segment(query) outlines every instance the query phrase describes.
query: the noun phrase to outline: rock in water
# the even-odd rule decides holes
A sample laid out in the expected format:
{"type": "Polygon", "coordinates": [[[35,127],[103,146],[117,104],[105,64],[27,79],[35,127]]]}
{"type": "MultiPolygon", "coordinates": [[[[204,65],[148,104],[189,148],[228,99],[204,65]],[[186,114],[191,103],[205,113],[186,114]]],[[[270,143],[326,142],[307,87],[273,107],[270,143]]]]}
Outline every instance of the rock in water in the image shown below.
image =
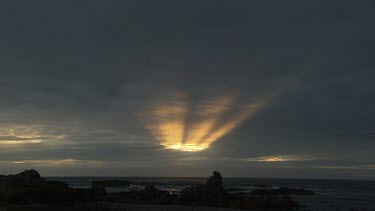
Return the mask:
{"type": "Polygon", "coordinates": [[[25,170],[25,171],[20,173],[16,175],[15,176],[15,177],[20,178],[22,178],[24,186],[25,185],[37,185],[46,184],[46,183],[45,179],[41,178],[40,174],[35,170],[33,169],[29,170],[25,170]]]}
{"type": "Polygon", "coordinates": [[[224,189],[222,181],[222,177],[220,173],[216,171],[214,171],[212,176],[208,179],[206,184],[209,192],[219,193],[223,193],[224,191],[224,189]]]}
{"type": "Polygon", "coordinates": [[[206,185],[200,185],[193,187],[186,188],[182,191],[180,196],[180,200],[182,204],[192,204],[212,206],[220,206],[228,201],[228,195],[224,189],[222,179],[221,173],[214,171],[212,176],[207,180],[206,185]]]}
{"type": "Polygon", "coordinates": [[[52,187],[54,188],[63,189],[67,190],[70,189],[69,185],[63,182],[59,181],[47,181],[47,185],[52,188],[52,187]]]}
{"type": "Polygon", "coordinates": [[[84,190],[72,189],[66,184],[62,182],[56,181],[50,181],[46,182],[46,180],[42,178],[38,172],[34,170],[25,170],[25,171],[15,175],[0,177],[0,205],[19,204],[73,204],[78,202],[83,203],[91,202],[95,200],[96,194],[89,192],[91,190],[84,190]]]}
{"type": "Polygon", "coordinates": [[[114,188],[124,188],[129,187],[131,183],[129,181],[117,180],[101,180],[99,181],[92,181],[92,185],[91,187],[92,189],[109,188],[109,187],[114,188]]]}
{"type": "Polygon", "coordinates": [[[38,179],[42,179],[41,178],[40,174],[35,170],[33,169],[30,170],[26,170],[14,176],[20,176],[28,178],[38,179]]]}
{"type": "Polygon", "coordinates": [[[0,177],[0,187],[18,187],[29,186],[42,185],[46,184],[46,181],[42,178],[41,178],[39,173],[35,170],[31,169],[33,170],[25,170],[25,171],[15,175],[3,176],[5,177],[0,177]]]}

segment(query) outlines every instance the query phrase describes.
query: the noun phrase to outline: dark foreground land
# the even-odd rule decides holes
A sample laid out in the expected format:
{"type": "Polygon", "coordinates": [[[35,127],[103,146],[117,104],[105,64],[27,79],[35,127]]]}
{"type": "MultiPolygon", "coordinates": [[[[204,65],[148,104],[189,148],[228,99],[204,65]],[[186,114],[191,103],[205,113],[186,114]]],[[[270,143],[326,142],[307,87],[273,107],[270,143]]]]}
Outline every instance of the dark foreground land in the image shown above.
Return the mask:
{"type": "Polygon", "coordinates": [[[115,204],[106,204],[84,205],[67,206],[47,205],[21,205],[11,206],[5,209],[0,209],[0,211],[25,211],[23,210],[32,211],[69,211],[73,210],[74,211],[78,210],[83,211],[89,210],[102,211],[145,211],[241,211],[238,209],[225,208],[207,207],[188,206],[176,205],[154,205],[132,204],[115,204]]]}
{"type": "Polygon", "coordinates": [[[222,183],[222,178],[219,172],[214,172],[212,176],[207,180],[206,184],[202,184],[186,188],[178,194],[169,193],[158,189],[151,185],[147,185],[143,190],[133,190],[129,192],[107,193],[105,188],[112,187],[127,187],[131,184],[126,181],[113,180],[103,181],[94,181],[91,188],[87,189],[71,188],[65,183],[58,181],[47,181],[39,175],[38,171],[32,170],[27,170],[16,175],[0,176],[0,211],[3,209],[8,211],[17,210],[93,210],[99,211],[106,210],[176,210],[208,210],[222,210],[220,208],[230,208],[229,210],[243,209],[250,210],[296,210],[302,207],[289,195],[294,194],[314,194],[313,192],[301,189],[283,188],[272,190],[256,190],[246,195],[230,192],[230,190],[225,190],[222,183]],[[208,207],[215,207],[214,209],[208,207]]]}

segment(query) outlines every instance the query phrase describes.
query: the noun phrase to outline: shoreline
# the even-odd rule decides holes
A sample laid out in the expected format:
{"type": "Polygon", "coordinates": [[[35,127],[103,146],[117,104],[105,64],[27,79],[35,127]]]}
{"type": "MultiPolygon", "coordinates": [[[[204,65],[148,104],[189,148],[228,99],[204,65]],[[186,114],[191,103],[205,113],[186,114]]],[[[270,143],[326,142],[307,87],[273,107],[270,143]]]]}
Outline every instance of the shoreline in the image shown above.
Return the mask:
{"type": "Polygon", "coordinates": [[[5,208],[0,207],[0,211],[12,211],[31,210],[29,211],[44,210],[65,211],[70,210],[72,211],[79,210],[108,211],[243,211],[243,209],[222,208],[216,207],[189,206],[177,205],[166,205],[144,204],[136,204],[114,203],[97,203],[89,205],[86,204],[69,206],[53,205],[42,204],[24,205],[16,205],[5,208]]]}

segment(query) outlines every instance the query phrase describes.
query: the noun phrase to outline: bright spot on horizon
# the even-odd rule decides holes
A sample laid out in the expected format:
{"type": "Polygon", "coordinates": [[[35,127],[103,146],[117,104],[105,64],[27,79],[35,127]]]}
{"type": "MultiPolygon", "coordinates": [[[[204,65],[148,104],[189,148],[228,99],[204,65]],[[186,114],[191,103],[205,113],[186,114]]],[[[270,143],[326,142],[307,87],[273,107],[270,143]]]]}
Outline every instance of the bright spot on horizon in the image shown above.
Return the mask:
{"type": "Polygon", "coordinates": [[[242,105],[236,105],[234,97],[217,97],[207,101],[201,101],[191,105],[184,94],[179,94],[173,97],[173,101],[159,104],[143,112],[139,113],[139,117],[156,140],[166,149],[190,152],[195,152],[208,149],[212,144],[224,136],[228,134],[242,123],[247,120],[261,108],[266,102],[262,100],[242,105]]]}

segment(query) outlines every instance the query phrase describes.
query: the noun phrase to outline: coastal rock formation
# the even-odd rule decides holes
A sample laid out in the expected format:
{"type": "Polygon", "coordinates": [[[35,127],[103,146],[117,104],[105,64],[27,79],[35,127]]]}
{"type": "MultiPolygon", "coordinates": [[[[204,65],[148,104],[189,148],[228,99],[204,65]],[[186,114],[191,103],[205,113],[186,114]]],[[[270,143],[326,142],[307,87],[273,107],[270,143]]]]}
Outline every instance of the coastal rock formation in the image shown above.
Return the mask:
{"type": "Polygon", "coordinates": [[[185,188],[181,193],[179,199],[179,203],[186,205],[193,205],[208,206],[219,207],[238,208],[242,209],[265,210],[290,210],[295,209],[299,207],[298,203],[294,201],[290,196],[284,196],[280,197],[272,193],[250,197],[244,197],[237,194],[230,194],[225,190],[223,186],[222,177],[220,173],[215,171],[211,177],[207,181],[206,185],[197,185],[199,186],[185,188]]]}
{"type": "Polygon", "coordinates": [[[313,191],[304,189],[296,188],[280,187],[282,188],[274,189],[256,189],[250,192],[249,195],[257,195],[255,196],[264,195],[269,195],[267,196],[274,195],[313,195],[317,194],[313,191]]]}
{"type": "Polygon", "coordinates": [[[207,180],[206,185],[209,192],[214,193],[218,193],[223,194],[225,192],[224,189],[222,179],[222,177],[220,173],[216,171],[214,171],[212,176],[207,180]]]}
{"type": "Polygon", "coordinates": [[[113,180],[93,182],[92,188],[71,188],[65,183],[58,181],[47,181],[41,177],[37,171],[33,170],[27,170],[18,174],[0,177],[0,205],[20,205],[25,206],[44,205],[65,206],[73,207],[78,204],[83,205],[93,205],[97,202],[105,203],[150,204],[177,205],[190,205],[233,208],[240,209],[263,210],[290,210],[300,207],[289,195],[291,193],[297,193],[304,194],[308,193],[298,189],[285,188],[278,190],[280,192],[254,192],[252,195],[245,197],[238,194],[229,193],[224,189],[222,177],[220,173],[215,171],[211,177],[207,180],[206,184],[202,184],[186,188],[179,194],[171,194],[166,191],[161,190],[151,185],[147,185],[143,190],[131,190],[126,192],[114,193],[106,193],[105,187],[127,187],[131,184],[126,181],[113,180]]]}
{"type": "Polygon", "coordinates": [[[211,177],[207,180],[206,185],[198,185],[194,187],[190,187],[186,188],[181,192],[179,200],[182,204],[189,205],[217,206],[222,207],[236,207],[235,203],[236,204],[241,203],[245,200],[241,197],[236,195],[231,195],[226,192],[223,186],[222,177],[220,173],[215,171],[211,177]]]}
{"type": "Polygon", "coordinates": [[[0,203],[7,204],[36,204],[34,203],[71,204],[77,202],[85,202],[94,201],[94,195],[90,193],[85,190],[75,189],[70,188],[67,184],[57,181],[47,181],[41,177],[37,171],[33,170],[25,170],[25,171],[15,175],[0,177],[0,203]]]}
{"type": "Polygon", "coordinates": [[[128,192],[112,193],[107,195],[106,200],[112,202],[130,203],[141,204],[164,204],[162,205],[170,204],[174,204],[176,200],[176,196],[174,196],[165,191],[160,190],[154,187],[155,186],[148,185],[142,190],[135,190],[128,192]]]}
{"type": "Polygon", "coordinates": [[[3,188],[17,187],[41,185],[46,184],[46,181],[42,178],[40,176],[38,172],[32,169],[33,170],[26,170],[18,174],[0,177],[0,190],[3,188]]]}
{"type": "Polygon", "coordinates": [[[109,188],[109,187],[116,188],[122,188],[129,187],[131,183],[127,181],[117,180],[101,180],[99,181],[92,181],[91,189],[92,187],[92,189],[109,188]]]}
{"type": "Polygon", "coordinates": [[[58,188],[59,189],[63,189],[67,190],[70,189],[69,185],[66,184],[66,183],[59,181],[47,181],[47,185],[50,187],[58,188]]]}
{"type": "Polygon", "coordinates": [[[14,176],[16,176],[23,177],[33,179],[39,179],[37,180],[41,179],[41,176],[40,175],[36,170],[32,169],[30,170],[26,170],[14,176]]]}

